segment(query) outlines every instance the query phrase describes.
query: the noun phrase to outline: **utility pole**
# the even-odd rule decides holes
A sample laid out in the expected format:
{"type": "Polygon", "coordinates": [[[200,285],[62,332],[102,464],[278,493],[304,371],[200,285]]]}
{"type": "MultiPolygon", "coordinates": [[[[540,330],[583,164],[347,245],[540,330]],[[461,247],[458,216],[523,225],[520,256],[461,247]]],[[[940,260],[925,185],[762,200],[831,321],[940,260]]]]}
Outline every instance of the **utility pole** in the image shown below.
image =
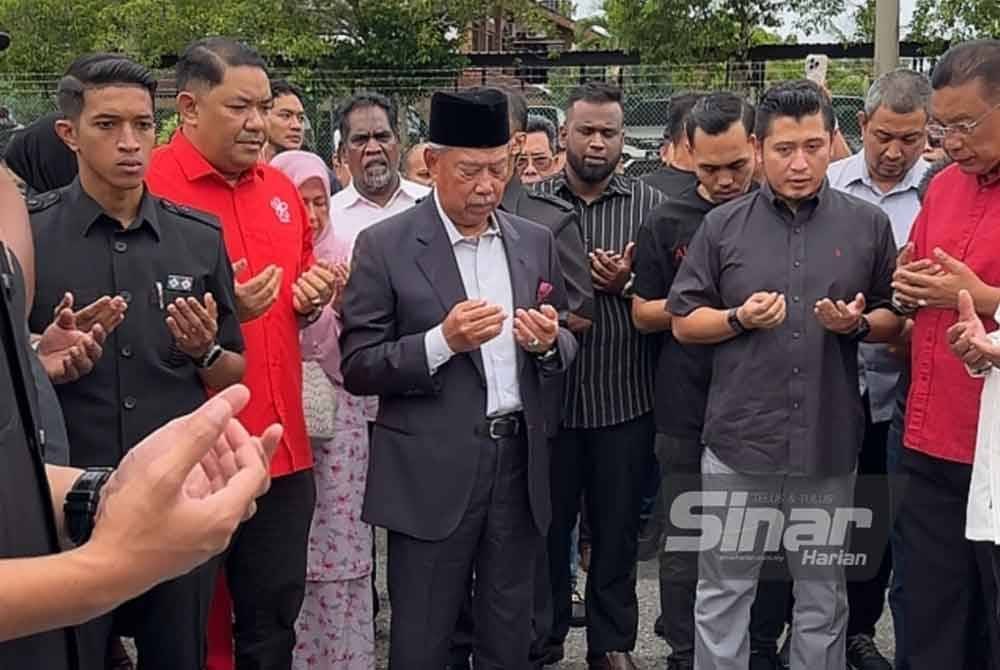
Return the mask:
{"type": "Polygon", "coordinates": [[[899,51],[900,11],[899,0],[876,0],[876,16],[874,49],[875,75],[877,77],[899,68],[899,51]]]}

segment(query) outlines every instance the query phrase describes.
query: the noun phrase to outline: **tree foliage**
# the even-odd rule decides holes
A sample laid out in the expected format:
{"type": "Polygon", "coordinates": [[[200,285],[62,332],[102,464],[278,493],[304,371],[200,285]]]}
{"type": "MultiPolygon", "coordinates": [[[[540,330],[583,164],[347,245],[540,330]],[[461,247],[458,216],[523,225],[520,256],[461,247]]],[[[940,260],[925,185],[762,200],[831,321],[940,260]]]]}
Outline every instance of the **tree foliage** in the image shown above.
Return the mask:
{"type": "Polygon", "coordinates": [[[270,59],[310,63],[324,57],[332,58],[337,67],[403,70],[456,67],[464,62],[458,52],[465,39],[465,31],[474,21],[501,16],[520,25],[541,26],[540,11],[533,0],[214,0],[19,0],[0,0],[0,25],[13,35],[13,45],[0,60],[0,70],[10,72],[59,72],[76,56],[96,50],[122,51],[149,65],[157,65],[163,58],[178,54],[189,41],[209,35],[225,35],[251,43],[270,59]]]}
{"type": "Polygon", "coordinates": [[[917,0],[910,32],[909,39],[922,42],[937,43],[951,42],[979,38],[1000,37],[1000,3],[996,0],[917,0]]]}
{"type": "Polygon", "coordinates": [[[605,0],[604,8],[612,31],[627,49],[640,51],[645,62],[694,62],[708,60],[745,60],[750,49],[758,44],[782,40],[775,33],[786,17],[795,16],[794,26],[808,34],[830,26],[830,21],[844,9],[844,0],[605,0]]]}

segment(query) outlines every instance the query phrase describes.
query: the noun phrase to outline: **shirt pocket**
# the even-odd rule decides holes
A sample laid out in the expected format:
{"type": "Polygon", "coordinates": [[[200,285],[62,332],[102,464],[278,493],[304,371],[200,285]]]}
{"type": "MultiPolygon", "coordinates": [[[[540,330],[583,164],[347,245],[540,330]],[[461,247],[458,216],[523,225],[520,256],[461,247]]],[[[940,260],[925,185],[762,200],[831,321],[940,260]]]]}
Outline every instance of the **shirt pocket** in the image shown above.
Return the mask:
{"type": "Polygon", "coordinates": [[[172,273],[161,276],[153,285],[150,297],[152,312],[159,315],[161,322],[160,327],[154,329],[156,333],[155,344],[158,356],[171,367],[182,367],[191,362],[191,358],[180,350],[166,322],[169,313],[166,308],[180,299],[194,298],[203,303],[206,283],[203,277],[172,273]]]}

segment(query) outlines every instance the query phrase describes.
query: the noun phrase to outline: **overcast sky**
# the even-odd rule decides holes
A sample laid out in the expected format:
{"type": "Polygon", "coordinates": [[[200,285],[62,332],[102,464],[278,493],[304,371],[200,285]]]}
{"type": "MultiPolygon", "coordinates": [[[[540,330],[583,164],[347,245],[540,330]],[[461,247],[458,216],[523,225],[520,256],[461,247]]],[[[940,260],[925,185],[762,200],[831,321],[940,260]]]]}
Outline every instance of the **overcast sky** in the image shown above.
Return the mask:
{"type": "MultiPolygon", "coordinates": [[[[604,0],[576,0],[578,17],[587,16],[599,12],[604,0]]],[[[910,19],[914,8],[915,0],[900,0],[901,12],[901,34],[905,36],[910,19]]],[[[821,33],[809,36],[808,41],[817,42],[822,42],[834,40],[834,35],[821,33]]],[[[846,30],[851,27],[851,19],[848,15],[841,18],[838,23],[842,29],[846,30]]],[[[848,0],[850,4],[860,3],[860,0],[848,0]]],[[[799,37],[806,39],[803,35],[799,37]]]]}

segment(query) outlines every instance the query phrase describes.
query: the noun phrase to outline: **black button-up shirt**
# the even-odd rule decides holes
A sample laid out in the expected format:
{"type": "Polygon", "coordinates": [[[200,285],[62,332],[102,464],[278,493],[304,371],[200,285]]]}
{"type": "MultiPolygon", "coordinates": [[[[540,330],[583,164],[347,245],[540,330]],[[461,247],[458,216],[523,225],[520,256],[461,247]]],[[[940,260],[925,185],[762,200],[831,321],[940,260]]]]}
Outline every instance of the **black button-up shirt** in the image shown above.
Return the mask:
{"type": "Polygon", "coordinates": [[[847,474],[854,469],[864,429],[864,413],[857,387],[857,341],[826,330],[814,315],[815,302],[826,297],[850,302],[859,291],[866,296],[868,310],[890,306],[896,249],[889,219],[878,207],[828,187],[825,180],[820,192],[793,212],[767,187],[711,211],[692,242],[668,298],[672,313],[685,317],[699,307],[725,308],[738,307],[755,291],[776,291],[785,295],[788,313],[783,324],[772,330],[753,330],[716,345],[703,440],[728,466],[745,473],[784,473],[829,476],[847,474]]]}
{"type": "MultiPolygon", "coordinates": [[[[25,293],[23,279],[12,255],[0,243],[0,559],[34,557],[57,553],[59,549],[50,492],[42,460],[36,396],[29,365],[29,349],[24,325],[25,293]]],[[[0,668],[43,668],[47,670],[62,670],[75,667],[75,635],[71,629],[60,629],[0,643],[0,668]]]]}
{"type": "Polygon", "coordinates": [[[125,452],[162,424],[197,408],[207,396],[195,364],[176,347],[166,322],[166,306],[180,297],[194,297],[203,302],[205,292],[211,292],[218,305],[218,342],[226,350],[240,352],[244,348],[236,315],[232,268],[223,244],[221,228],[213,217],[147,194],[143,198],[138,218],[126,229],[104,212],[76,181],[64,189],[29,200],[37,262],[36,294],[30,321],[32,332],[42,332],[53,318],[53,312],[66,292],[73,292],[76,310],[105,295],[121,295],[129,305],[124,320],[105,342],[103,355],[89,374],[76,381],[56,387],[63,410],[71,448],[71,464],[80,467],[116,465],[125,452]]]}
{"type": "MultiPolygon", "coordinates": [[[[630,300],[595,290],[593,325],[579,337],[580,346],[575,363],[568,372],[564,424],[571,428],[596,428],[616,425],[648,413],[653,407],[653,382],[658,338],[640,334],[631,321],[630,300]]],[[[621,253],[629,243],[635,241],[644,218],[651,210],[667,199],[663,193],[636,179],[615,174],[602,196],[589,204],[577,197],[569,188],[564,173],[536,185],[543,192],[552,193],[572,204],[578,213],[587,253],[597,249],[621,253]]]]}

